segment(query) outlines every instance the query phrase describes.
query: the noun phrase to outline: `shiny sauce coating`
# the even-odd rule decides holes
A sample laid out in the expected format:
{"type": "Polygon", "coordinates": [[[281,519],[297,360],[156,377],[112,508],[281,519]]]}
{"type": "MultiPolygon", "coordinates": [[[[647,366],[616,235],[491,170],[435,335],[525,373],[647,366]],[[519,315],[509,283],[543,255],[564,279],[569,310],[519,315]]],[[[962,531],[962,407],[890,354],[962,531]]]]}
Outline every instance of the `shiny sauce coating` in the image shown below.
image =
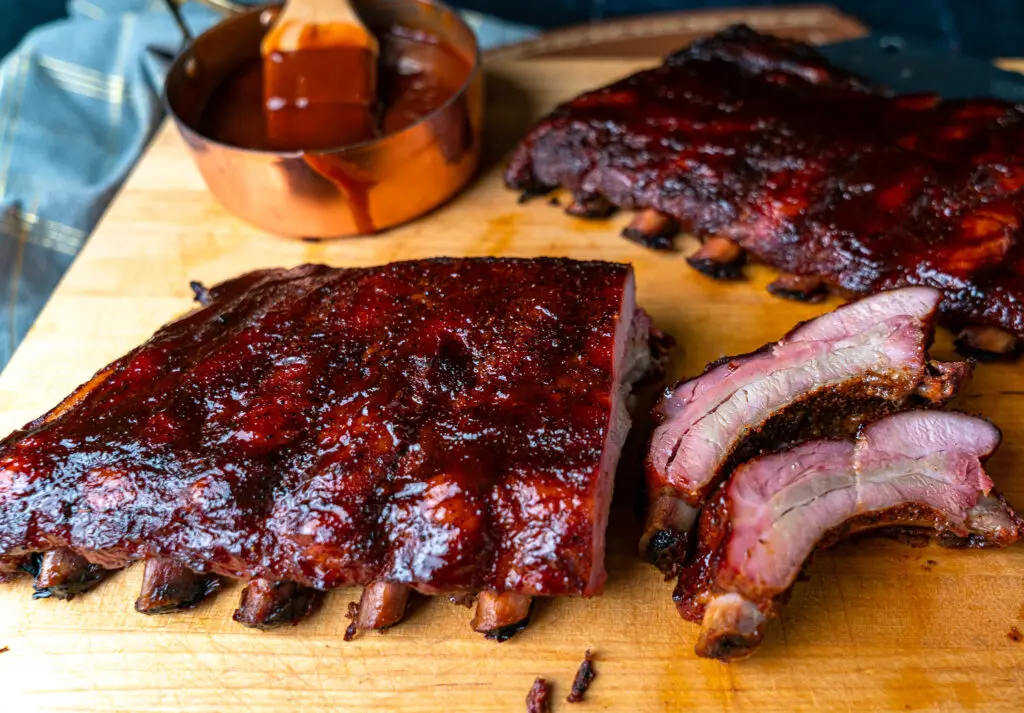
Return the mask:
{"type": "Polygon", "coordinates": [[[733,27],[669,56],[663,64],[581,95],[559,107],[530,132],[511,157],[505,181],[513,187],[535,193],[559,185],[571,189],[581,204],[599,196],[623,208],[654,208],[698,236],[725,236],[763,262],[793,275],[820,276],[840,294],[866,294],[915,284],[943,290],[942,313],[949,326],[983,325],[1000,327],[1024,339],[1024,106],[987,98],[961,100],[929,95],[894,96],[830,64],[810,46],[760,34],[743,26],[733,27]]]}
{"type": "Polygon", "coordinates": [[[335,269],[320,265],[250,273],[210,289],[208,306],[162,328],[149,341],[112,364],[53,411],[0,442],[0,558],[67,545],[111,567],[151,555],[171,558],[197,571],[291,581],[321,589],[380,580],[412,584],[424,591],[512,590],[542,595],[595,594],[594,538],[603,536],[596,502],[615,380],[616,331],[631,272],[627,265],[554,259],[435,259],[360,269],[335,269]]]}

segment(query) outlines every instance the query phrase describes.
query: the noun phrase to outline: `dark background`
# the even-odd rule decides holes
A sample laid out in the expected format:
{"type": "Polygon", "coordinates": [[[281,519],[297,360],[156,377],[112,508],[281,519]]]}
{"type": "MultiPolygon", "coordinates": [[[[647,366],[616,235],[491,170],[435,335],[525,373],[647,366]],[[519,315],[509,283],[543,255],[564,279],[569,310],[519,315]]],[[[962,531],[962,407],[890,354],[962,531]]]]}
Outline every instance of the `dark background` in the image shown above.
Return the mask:
{"type": "MultiPolygon", "coordinates": [[[[924,39],[950,51],[978,57],[1024,56],[1024,0],[835,0],[829,4],[859,19],[875,31],[924,39]]],[[[451,4],[493,14],[510,20],[549,28],[595,20],[652,12],[720,7],[791,5],[796,3],[765,0],[456,0],[451,4]]],[[[63,16],[66,0],[0,0],[0,54],[6,53],[28,29],[37,24],[63,16]]]]}
{"type": "MultiPolygon", "coordinates": [[[[815,4],[827,4],[859,19],[873,30],[887,34],[899,34],[929,40],[951,51],[979,57],[1024,56],[1024,0],[823,0],[815,4]]],[[[456,5],[493,13],[511,20],[550,27],[596,19],[604,19],[650,12],[692,9],[793,5],[799,2],[774,2],[770,0],[464,0],[456,5]]]]}

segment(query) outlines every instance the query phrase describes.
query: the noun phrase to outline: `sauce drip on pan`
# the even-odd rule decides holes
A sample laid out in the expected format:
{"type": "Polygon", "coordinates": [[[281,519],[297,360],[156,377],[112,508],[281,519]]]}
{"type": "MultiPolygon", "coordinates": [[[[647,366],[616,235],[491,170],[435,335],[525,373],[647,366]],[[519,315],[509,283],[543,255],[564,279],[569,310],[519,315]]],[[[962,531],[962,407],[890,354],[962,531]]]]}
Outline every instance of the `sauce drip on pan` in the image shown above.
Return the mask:
{"type": "MultiPolygon", "coordinates": [[[[400,131],[442,106],[456,95],[469,76],[472,64],[456,49],[428,32],[395,26],[378,35],[381,45],[377,109],[372,126],[366,126],[365,109],[362,105],[334,105],[311,102],[304,108],[288,107],[290,132],[286,135],[268,136],[263,94],[263,67],[260,58],[253,56],[231,73],[212,94],[201,114],[198,128],[201,133],[221,143],[247,149],[287,151],[311,151],[336,148],[400,131]]],[[[317,62],[324,66],[345,60],[336,51],[303,51],[295,54],[304,58],[302,62],[317,62]]]]}

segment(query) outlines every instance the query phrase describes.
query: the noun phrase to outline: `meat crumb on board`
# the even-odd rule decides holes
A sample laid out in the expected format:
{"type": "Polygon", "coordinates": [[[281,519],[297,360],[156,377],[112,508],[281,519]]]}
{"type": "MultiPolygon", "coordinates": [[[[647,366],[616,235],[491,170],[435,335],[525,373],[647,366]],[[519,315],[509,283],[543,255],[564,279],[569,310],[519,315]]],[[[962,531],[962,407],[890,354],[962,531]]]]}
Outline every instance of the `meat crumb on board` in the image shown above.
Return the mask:
{"type": "Polygon", "coordinates": [[[527,709],[527,713],[550,713],[550,703],[551,685],[543,678],[538,676],[535,680],[526,698],[527,709]]]}
{"type": "Polygon", "coordinates": [[[350,623],[346,629],[343,638],[344,641],[349,642],[353,640],[357,633],[357,625],[356,621],[359,613],[359,607],[357,602],[352,601],[348,603],[346,614],[346,618],[350,620],[350,623]]]}
{"type": "Polygon", "coordinates": [[[593,658],[591,650],[587,649],[585,653],[584,661],[580,664],[573,682],[571,691],[566,700],[570,703],[583,702],[585,694],[591,684],[597,673],[593,665],[593,658]]]}
{"type": "Polygon", "coordinates": [[[1017,626],[1011,626],[1009,631],[1007,635],[1010,640],[1017,643],[1024,641],[1024,635],[1017,626]]]}

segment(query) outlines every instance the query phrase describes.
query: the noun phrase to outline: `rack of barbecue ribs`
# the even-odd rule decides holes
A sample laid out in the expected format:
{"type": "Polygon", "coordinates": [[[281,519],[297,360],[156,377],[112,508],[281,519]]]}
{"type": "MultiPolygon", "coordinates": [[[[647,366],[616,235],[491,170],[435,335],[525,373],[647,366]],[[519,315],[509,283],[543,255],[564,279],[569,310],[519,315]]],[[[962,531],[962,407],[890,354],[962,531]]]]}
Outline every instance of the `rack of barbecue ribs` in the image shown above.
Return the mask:
{"type": "Polygon", "coordinates": [[[623,235],[653,248],[669,248],[680,228],[704,240],[702,248],[688,259],[691,266],[716,278],[736,278],[747,254],[783,272],[768,290],[791,298],[818,299],[830,289],[851,296],[916,284],[941,289],[943,322],[959,331],[960,347],[988,354],[1013,352],[1024,335],[1024,248],[1021,244],[1024,197],[1024,108],[994,99],[944,100],[932,95],[896,96],[832,65],[811,47],[735,26],[667,57],[664,63],[563,103],[533,128],[514,151],[505,175],[506,184],[529,195],[564,187],[575,195],[568,213],[601,218],[617,207],[638,211],[623,235]]]}
{"type": "MultiPolygon", "coordinates": [[[[319,264],[249,273],[209,289],[194,285],[202,307],[159,330],[149,341],[106,367],[54,409],[0,442],[0,575],[34,574],[37,596],[71,597],[133,561],[146,561],[138,611],[157,614],[193,606],[218,589],[222,577],[247,580],[235,620],[262,628],[299,620],[315,607],[319,593],[347,583],[365,586],[351,630],[384,628],[401,620],[410,592],[478,596],[474,626],[494,639],[506,637],[526,626],[533,596],[599,595],[605,579],[604,538],[616,465],[630,422],[626,404],[633,384],[654,370],[648,317],[635,304],[632,270],[627,265],[554,259],[434,259],[362,269],[333,269],[319,264]]],[[[659,350],[668,339],[655,331],[659,350]]]]}
{"type": "Polygon", "coordinates": [[[971,375],[970,362],[940,362],[927,357],[941,294],[930,287],[907,287],[866,297],[797,326],[781,340],[746,355],[724,358],[709,365],[702,374],[668,389],[654,408],[655,421],[645,466],[650,503],[640,552],[669,576],[679,576],[674,599],[683,618],[702,624],[697,654],[729,661],[749,655],[761,641],[764,623],[777,612],[812,553],[848,535],[875,528],[931,528],[942,545],[961,547],[1004,547],[1024,536],[1024,522],[997,492],[981,465],[1000,443],[1000,431],[986,420],[957,412],[931,410],[950,401],[971,375]]]}

